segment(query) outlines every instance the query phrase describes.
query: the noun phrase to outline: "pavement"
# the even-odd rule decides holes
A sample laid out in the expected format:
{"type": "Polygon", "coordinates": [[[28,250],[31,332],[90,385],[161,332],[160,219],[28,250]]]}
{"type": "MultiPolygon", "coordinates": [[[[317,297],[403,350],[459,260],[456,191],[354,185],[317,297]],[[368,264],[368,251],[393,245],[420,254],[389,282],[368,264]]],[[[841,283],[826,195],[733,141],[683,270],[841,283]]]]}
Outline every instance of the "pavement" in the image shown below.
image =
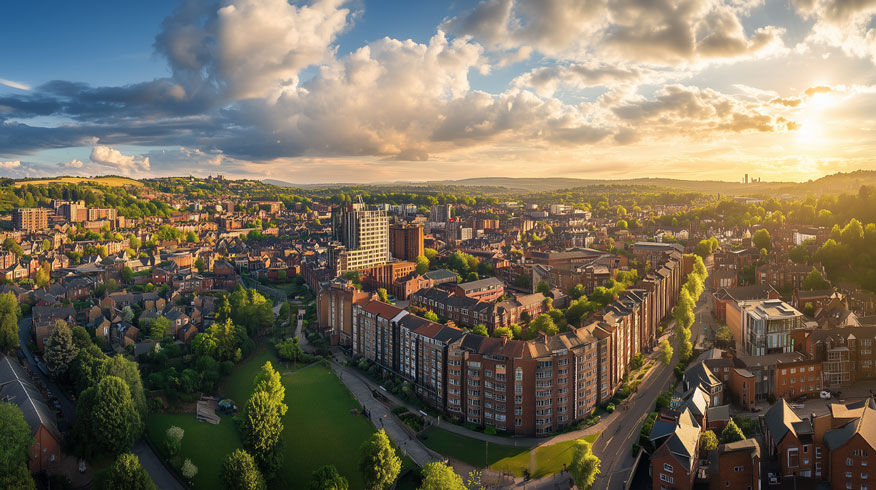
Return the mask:
{"type": "Polygon", "coordinates": [[[391,415],[389,408],[374,398],[372,394],[372,389],[379,389],[361,375],[353,370],[334,360],[331,364],[340,379],[369,414],[369,418],[376,427],[384,429],[391,440],[409,457],[420,466],[442,458],[427,448],[416,438],[414,433],[402,422],[391,415]]]}

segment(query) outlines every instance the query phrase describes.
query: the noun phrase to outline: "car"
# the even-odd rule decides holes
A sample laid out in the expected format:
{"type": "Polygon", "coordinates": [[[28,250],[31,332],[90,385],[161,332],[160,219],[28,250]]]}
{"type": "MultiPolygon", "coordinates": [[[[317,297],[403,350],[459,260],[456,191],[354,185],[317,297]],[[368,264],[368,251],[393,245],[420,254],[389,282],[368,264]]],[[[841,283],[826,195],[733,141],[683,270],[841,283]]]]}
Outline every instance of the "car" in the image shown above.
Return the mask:
{"type": "Polygon", "coordinates": [[[820,398],[823,399],[830,399],[831,397],[831,393],[828,391],[821,391],[820,394],[820,398]]]}
{"type": "Polygon", "coordinates": [[[799,403],[794,403],[790,404],[791,408],[796,409],[804,409],[805,407],[803,404],[799,403]]]}
{"type": "Polygon", "coordinates": [[[768,472],[768,480],[770,485],[777,485],[779,484],[779,480],[778,476],[774,473],[770,472],[769,474],[768,472]]]}

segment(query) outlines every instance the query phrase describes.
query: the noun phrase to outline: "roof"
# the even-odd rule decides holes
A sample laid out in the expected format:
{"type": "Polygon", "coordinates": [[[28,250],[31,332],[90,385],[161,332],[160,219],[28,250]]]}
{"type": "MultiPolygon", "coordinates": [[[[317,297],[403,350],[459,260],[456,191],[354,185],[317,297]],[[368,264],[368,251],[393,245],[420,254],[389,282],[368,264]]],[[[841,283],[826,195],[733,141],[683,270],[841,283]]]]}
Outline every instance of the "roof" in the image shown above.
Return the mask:
{"type": "Polygon", "coordinates": [[[711,407],[706,409],[706,419],[709,421],[713,421],[717,420],[721,421],[726,420],[730,420],[730,414],[729,405],[720,405],[722,406],[711,407]]]}
{"type": "Polygon", "coordinates": [[[451,279],[456,282],[457,276],[455,272],[444,269],[439,269],[437,270],[429,271],[424,274],[424,276],[430,279],[435,280],[446,280],[451,279]]]}
{"type": "Polygon", "coordinates": [[[853,437],[858,434],[869,444],[871,448],[876,448],[876,402],[871,398],[866,400],[864,405],[859,408],[854,408],[847,406],[847,413],[859,413],[858,416],[841,427],[827,432],[824,437],[825,442],[830,450],[832,451],[844,445],[853,437]]]}
{"type": "Polygon", "coordinates": [[[769,409],[764,416],[764,420],[768,430],[772,436],[774,442],[777,446],[788,432],[794,433],[794,429],[793,424],[801,420],[783,397],[769,409]]]}
{"type": "Polygon", "coordinates": [[[719,453],[725,453],[741,451],[750,451],[754,452],[756,456],[760,456],[760,448],[756,439],[750,438],[730,443],[721,444],[718,449],[719,453]]]}
{"type": "Polygon", "coordinates": [[[30,381],[28,376],[20,365],[9,356],[3,355],[0,359],[0,400],[16,404],[22,412],[25,420],[31,429],[31,435],[35,434],[41,425],[45,427],[54,438],[60,442],[61,436],[56,424],[56,420],[53,414],[37,389],[30,381]]]}
{"type": "Polygon", "coordinates": [[[494,277],[490,277],[478,280],[459,284],[458,287],[466,291],[479,290],[487,288],[496,288],[503,287],[504,283],[500,280],[494,277]]]}

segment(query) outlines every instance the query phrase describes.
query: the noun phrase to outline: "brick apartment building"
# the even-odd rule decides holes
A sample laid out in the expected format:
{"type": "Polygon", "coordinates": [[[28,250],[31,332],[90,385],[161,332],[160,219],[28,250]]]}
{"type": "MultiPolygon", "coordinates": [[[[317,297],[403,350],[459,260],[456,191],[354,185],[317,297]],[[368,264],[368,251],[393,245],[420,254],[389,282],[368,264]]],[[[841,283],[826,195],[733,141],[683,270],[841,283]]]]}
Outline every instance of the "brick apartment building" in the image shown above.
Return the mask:
{"type": "MultiPolygon", "coordinates": [[[[351,338],[352,354],[372,360],[383,369],[411,381],[416,391],[424,396],[432,405],[458,419],[480,426],[491,426],[515,435],[545,436],[569,426],[590,414],[597,405],[610,399],[620,386],[633,356],[649,349],[656,343],[656,328],[660,320],[668,315],[676,301],[683,274],[689,267],[679,254],[667,254],[656,270],[602,311],[588,318],[581,327],[572,326],[565,332],[528,341],[484,337],[428,321],[400,308],[376,301],[352,303],[351,338]]],[[[476,300],[431,288],[412,295],[411,304],[431,310],[457,324],[484,323],[510,322],[499,314],[502,304],[476,300]]],[[[527,295],[512,301],[535,297],[533,304],[542,305],[540,295],[527,295]]]]}
{"type": "Polygon", "coordinates": [[[42,208],[19,208],[12,211],[12,219],[13,229],[17,231],[25,231],[30,232],[42,230],[48,227],[48,209],[42,208]]]}
{"type": "Polygon", "coordinates": [[[422,225],[406,224],[394,224],[389,226],[389,240],[390,254],[396,259],[408,261],[414,261],[420,256],[424,256],[424,234],[422,225]]]}

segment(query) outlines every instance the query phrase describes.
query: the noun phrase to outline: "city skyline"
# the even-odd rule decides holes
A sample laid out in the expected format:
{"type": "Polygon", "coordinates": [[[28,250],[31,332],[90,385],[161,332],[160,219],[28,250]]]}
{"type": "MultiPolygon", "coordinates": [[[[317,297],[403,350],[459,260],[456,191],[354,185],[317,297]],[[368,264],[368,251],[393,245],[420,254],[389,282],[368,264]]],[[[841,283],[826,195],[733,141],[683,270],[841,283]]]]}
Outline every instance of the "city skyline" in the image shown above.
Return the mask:
{"type": "Polygon", "coordinates": [[[876,47],[872,26],[876,5],[818,0],[767,2],[752,0],[701,1],[541,2],[502,0],[421,3],[321,0],[306,3],[277,0],[153,2],[147,7],[96,1],[83,6],[54,1],[48,16],[43,5],[5,5],[3,13],[17,21],[0,35],[7,51],[0,75],[0,175],[14,177],[116,174],[135,177],[219,174],[307,183],[420,181],[493,176],[516,177],[632,178],[639,176],[737,181],[744,172],[767,181],[803,181],[839,171],[874,169],[871,109],[876,101],[876,47]]]}

